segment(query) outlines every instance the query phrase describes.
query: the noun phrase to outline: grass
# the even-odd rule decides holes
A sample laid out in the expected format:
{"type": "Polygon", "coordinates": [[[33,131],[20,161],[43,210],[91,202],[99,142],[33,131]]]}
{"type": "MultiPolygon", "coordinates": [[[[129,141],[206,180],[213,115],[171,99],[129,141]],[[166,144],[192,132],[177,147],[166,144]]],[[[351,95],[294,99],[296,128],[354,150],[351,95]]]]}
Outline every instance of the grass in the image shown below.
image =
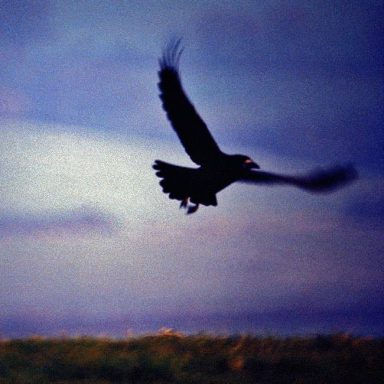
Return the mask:
{"type": "Polygon", "coordinates": [[[206,335],[186,336],[168,331],[162,334],[129,338],[120,340],[83,337],[77,338],[37,338],[6,340],[0,341],[0,384],[35,383],[94,383],[98,384],[117,383],[158,383],[208,384],[267,383],[309,383],[313,384],[328,383],[384,383],[384,339],[360,338],[345,334],[323,335],[312,337],[295,337],[287,338],[244,336],[223,337],[206,335]]]}

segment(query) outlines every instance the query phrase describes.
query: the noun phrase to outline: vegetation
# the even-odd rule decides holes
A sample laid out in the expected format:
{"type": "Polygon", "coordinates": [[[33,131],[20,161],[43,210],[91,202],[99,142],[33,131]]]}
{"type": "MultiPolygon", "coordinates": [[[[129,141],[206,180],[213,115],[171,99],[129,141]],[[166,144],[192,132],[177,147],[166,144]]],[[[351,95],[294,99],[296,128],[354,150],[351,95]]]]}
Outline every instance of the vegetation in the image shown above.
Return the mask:
{"type": "Polygon", "coordinates": [[[183,383],[187,384],[284,383],[352,383],[384,383],[384,339],[361,338],[340,334],[304,338],[300,337],[284,338],[244,336],[223,337],[204,335],[185,336],[168,330],[158,335],[136,337],[120,340],[83,337],[77,338],[38,338],[4,340],[0,341],[0,383],[61,383],[96,383],[100,384],[115,383],[183,383]]]}

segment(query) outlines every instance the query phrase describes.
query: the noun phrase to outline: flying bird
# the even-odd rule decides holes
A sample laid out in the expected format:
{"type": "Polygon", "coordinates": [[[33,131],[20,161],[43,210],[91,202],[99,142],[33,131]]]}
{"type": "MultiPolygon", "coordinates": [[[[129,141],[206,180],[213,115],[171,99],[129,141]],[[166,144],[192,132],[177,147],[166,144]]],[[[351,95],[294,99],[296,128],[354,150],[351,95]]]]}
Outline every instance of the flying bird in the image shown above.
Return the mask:
{"type": "Polygon", "coordinates": [[[217,206],[216,194],[234,182],[245,182],[257,184],[279,184],[292,185],[307,191],[316,193],[332,191],[348,183],[357,177],[357,173],[352,165],[337,166],[321,171],[313,171],[306,175],[292,176],[272,173],[260,170],[260,166],[247,156],[238,154],[232,155],[222,152],[202,119],[196,111],[183,89],[179,72],[179,60],[183,51],[180,47],[180,39],[168,44],[159,61],[160,69],[158,73],[160,80],[158,84],[163,107],[171,124],[186,152],[198,168],[183,167],[156,160],[153,166],[160,181],[164,193],[169,194],[169,198],[181,201],[180,207],[185,208],[188,214],[196,212],[200,204],[207,206],[217,206]]]}

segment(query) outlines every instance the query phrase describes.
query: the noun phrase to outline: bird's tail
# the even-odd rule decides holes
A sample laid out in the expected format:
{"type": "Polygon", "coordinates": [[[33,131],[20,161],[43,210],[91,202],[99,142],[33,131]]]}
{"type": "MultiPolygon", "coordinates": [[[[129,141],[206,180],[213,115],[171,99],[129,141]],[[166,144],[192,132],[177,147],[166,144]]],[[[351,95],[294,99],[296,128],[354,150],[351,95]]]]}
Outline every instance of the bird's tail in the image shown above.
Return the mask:
{"type": "Polygon", "coordinates": [[[157,171],[156,174],[161,179],[160,184],[162,187],[164,193],[169,194],[169,198],[178,200],[182,202],[181,206],[185,206],[187,200],[195,204],[212,205],[217,205],[217,203],[215,195],[207,195],[200,190],[203,186],[201,181],[198,169],[194,169],[185,167],[181,167],[158,160],[157,159],[152,167],[157,171]]]}
{"type": "Polygon", "coordinates": [[[174,165],[158,160],[157,159],[152,167],[157,171],[156,174],[161,179],[160,184],[162,187],[164,193],[169,194],[170,199],[176,199],[182,201],[189,196],[188,192],[190,183],[193,176],[194,170],[189,168],[174,165]]]}

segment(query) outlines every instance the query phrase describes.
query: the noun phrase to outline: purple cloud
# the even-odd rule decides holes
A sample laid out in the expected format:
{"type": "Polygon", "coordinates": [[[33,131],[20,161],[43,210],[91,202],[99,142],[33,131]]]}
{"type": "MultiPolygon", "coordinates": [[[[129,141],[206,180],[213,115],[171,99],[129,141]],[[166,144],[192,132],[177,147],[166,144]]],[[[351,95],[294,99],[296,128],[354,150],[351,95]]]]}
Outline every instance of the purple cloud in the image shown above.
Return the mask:
{"type": "Polygon", "coordinates": [[[93,232],[105,234],[111,233],[114,229],[116,225],[116,221],[114,217],[105,214],[99,211],[88,209],[79,209],[74,211],[37,215],[27,215],[9,214],[0,216],[0,239],[17,236],[59,235],[64,233],[67,234],[80,235],[93,232]]]}

